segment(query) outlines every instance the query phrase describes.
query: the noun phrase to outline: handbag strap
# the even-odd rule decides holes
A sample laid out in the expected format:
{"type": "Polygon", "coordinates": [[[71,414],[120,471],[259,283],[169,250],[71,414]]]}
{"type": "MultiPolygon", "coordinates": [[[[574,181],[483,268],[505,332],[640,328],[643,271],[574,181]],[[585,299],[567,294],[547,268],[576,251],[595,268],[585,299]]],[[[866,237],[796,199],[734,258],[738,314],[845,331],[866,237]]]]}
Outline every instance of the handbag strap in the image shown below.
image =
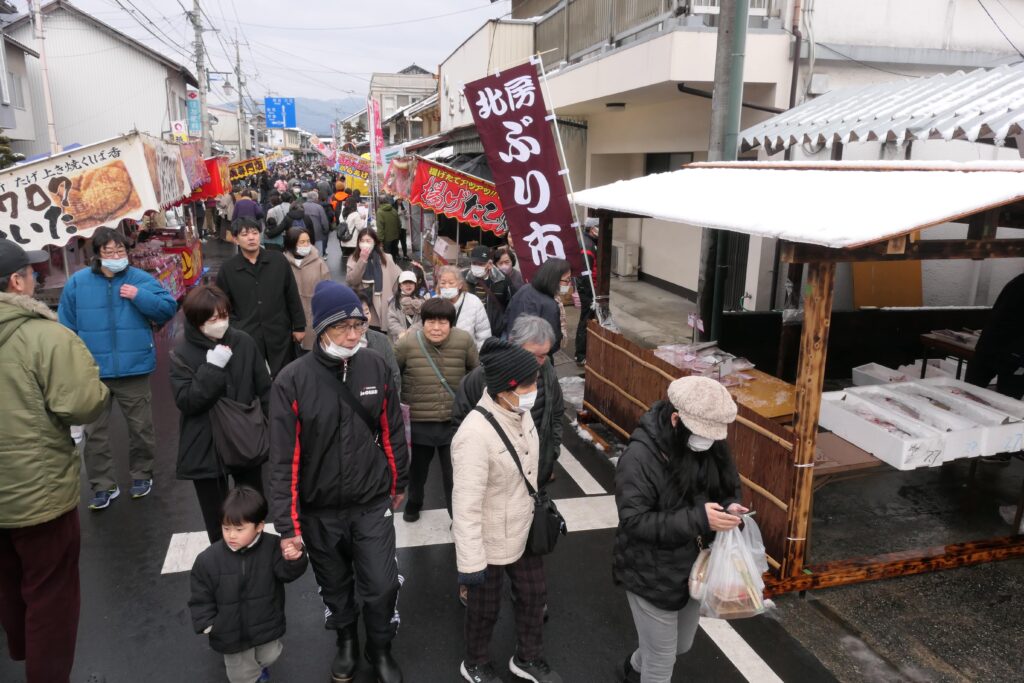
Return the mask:
{"type": "Polygon", "coordinates": [[[527,487],[529,493],[531,497],[536,498],[537,492],[526,476],[517,452],[505,432],[497,421],[493,414],[484,408],[478,405],[473,408],[485,417],[497,433],[512,457],[527,487]]]}
{"type": "Polygon", "coordinates": [[[424,336],[422,332],[418,330],[417,338],[419,345],[426,359],[445,390],[450,394],[453,399],[457,393],[452,389],[447,380],[443,375],[434,361],[429,352],[424,341],[424,336]]]}
{"type": "Polygon", "coordinates": [[[339,388],[339,393],[343,399],[365,423],[379,445],[380,445],[381,431],[380,425],[373,419],[369,412],[354,396],[346,383],[336,376],[335,379],[339,388]]]}

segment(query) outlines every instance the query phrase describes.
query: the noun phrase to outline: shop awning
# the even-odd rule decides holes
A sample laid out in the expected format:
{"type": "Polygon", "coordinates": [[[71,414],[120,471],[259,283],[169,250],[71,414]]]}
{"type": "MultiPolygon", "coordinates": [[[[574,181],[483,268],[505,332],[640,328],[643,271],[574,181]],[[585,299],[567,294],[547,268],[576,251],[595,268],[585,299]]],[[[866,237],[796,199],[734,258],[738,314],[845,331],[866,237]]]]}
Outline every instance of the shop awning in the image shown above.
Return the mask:
{"type": "Polygon", "coordinates": [[[793,145],[806,144],[831,146],[836,143],[881,141],[899,143],[909,140],[960,140],[1018,147],[1017,136],[1024,134],[1024,62],[965,73],[940,74],[927,78],[896,81],[844,88],[830,92],[740,132],[741,142],[746,149],[762,146],[772,154],[793,145]]]}
{"type": "Polygon", "coordinates": [[[678,171],[652,175],[576,192],[573,201],[581,206],[688,224],[835,248],[846,248],[875,243],[1024,199],[1024,161],[989,162],[839,161],[835,162],[735,162],[691,164],[678,171]]]}

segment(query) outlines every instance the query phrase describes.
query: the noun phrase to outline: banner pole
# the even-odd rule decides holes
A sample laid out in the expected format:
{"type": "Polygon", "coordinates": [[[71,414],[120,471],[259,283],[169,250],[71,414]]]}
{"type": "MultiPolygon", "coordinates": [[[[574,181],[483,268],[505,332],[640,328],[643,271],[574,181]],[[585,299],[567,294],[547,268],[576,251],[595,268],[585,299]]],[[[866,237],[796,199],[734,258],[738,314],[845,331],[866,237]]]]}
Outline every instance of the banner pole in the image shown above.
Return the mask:
{"type": "MultiPolygon", "coordinates": [[[[530,60],[539,66],[542,86],[546,103],[554,125],[555,135],[561,163],[567,185],[575,223],[578,242],[587,269],[586,276],[590,284],[592,296],[592,306],[600,325],[604,326],[606,321],[602,309],[598,304],[595,282],[593,276],[593,265],[584,247],[583,224],[580,220],[578,208],[575,202],[574,191],[571,175],[568,168],[560,128],[548,85],[546,71],[540,54],[535,54],[530,60]]],[[[610,291],[609,293],[609,314],[610,312],[610,291]]]]}

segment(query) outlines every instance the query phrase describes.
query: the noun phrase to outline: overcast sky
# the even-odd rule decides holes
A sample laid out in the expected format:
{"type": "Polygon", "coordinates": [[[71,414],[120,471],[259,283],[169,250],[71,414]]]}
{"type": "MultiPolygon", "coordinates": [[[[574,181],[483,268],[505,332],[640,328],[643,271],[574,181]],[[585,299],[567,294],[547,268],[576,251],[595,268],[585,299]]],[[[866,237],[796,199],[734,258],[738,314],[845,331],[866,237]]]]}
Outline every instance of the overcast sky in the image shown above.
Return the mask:
{"type": "MultiPolygon", "coordinates": [[[[330,99],[365,95],[372,72],[395,72],[415,62],[432,73],[443,59],[490,18],[508,14],[511,0],[361,0],[200,0],[206,15],[220,33],[206,33],[205,40],[214,70],[233,71],[235,32],[242,43],[241,58],[249,92],[258,100],[270,92],[281,97],[308,97],[330,99]]],[[[70,0],[74,5],[179,62],[188,64],[194,73],[193,32],[182,7],[192,8],[192,0],[70,0]],[[134,20],[119,4],[152,20],[156,34],[172,46],[162,44],[134,20]]],[[[214,84],[212,99],[219,102],[234,99],[223,95],[218,84],[214,84]]],[[[15,4],[24,11],[28,0],[16,0],[15,4]]]]}

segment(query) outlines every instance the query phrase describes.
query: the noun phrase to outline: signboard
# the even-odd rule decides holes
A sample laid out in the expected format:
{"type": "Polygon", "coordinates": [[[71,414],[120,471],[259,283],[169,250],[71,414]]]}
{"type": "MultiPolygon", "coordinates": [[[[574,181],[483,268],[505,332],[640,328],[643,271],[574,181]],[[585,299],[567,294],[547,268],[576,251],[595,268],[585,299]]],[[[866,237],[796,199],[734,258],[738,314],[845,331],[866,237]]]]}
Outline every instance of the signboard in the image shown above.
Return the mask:
{"type": "Polygon", "coordinates": [[[535,66],[530,62],[468,84],[464,90],[505,210],[508,224],[524,278],[529,280],[538,267],[550,258],[563,258],[570,262],[573,272],[579,275],[584,269],[581,249],[563,179],[563,174],[535,66]]]}
{"type": "Polygon", "coordinates": [[[212,157],[205,159],[205,164],[209,177],[209,181],[202,186],[194,196],[194,199],[209,199],[218,197],[231,189],[228,160],[227,157],[212,157]]]}
{"type": "Polygon", "coordinates": [[[276,98],[266,97],[265,102],[266,124],[267,129],[273,129],[292,128],[296,127],[296,117],[295,102],[294,98],[276,98]]]}
{"type": "Polygon", "coordinates": [[[342,175],[360,179],[365,182],[369,179],[370,173],[370,164],[368,160],[350,153],[344,152],[338,152],[336,158],[336,170],[342,175]]]}
{"type": "Polygon", "coordinates": [[[198,91],[190,90],[187,93],[187,127],[190,135],[194,137],[201,137],[202,130],[200,100],[198,91]]]}
{"type": "Polygon", "coordinates": [[[383,152],[384,143],[381,125],[381,115],[379,102],[375,99],[371,98],[367,100],[368,107],[367,111],[369,126],[370,153],[373,166],[381,173],[384,167],[383,152]]]}
{"type": "MultiPolygon", "coordinates": [[[[500,235],[507,231],[506,221],[500,197],[494,184],[487,181],[440,164],[417,158],[412,176],[411,186],[407,197],[412,204],[455,219],[463,223],[500,235]]],[[[389,168],[389,186],[400,192],[402,188],[398,179],[394,179],[389,168]]],[[[396,169],[397,160],[392,162],[392,169],[396,169]]]]}
{"type": "Polygon", "coordinates": [[[182,119],[183,120],[175,120],[171,122],[171,129],[172,139],[176,142],[188,142],[189,132],[186,120],[182,119]]]}
{"type": "Polygon", "coordinates": [[[89,237],[96,228],[102,226],[115,227],[122,218],[141,219],[146,209],[158,210],[171,205],[190,193],[178,146],[138,133],[132,134],[81,147],[31,163],[8,169],[0,174],[0,238],[12,240],[27,250],[37,250],[47,245],[63,246],[74,237],[89,237]]]}
{"type": "Polygon", "coordinates": [[[238,180],[267,171],[267,164],[265,158],[261,157],[256,157],[229,164],[229,178],[232,183],[238,180]]]}
{"type": "Polygon", "coordinates": [[[190,186],[194,190],[207,183],[210,179],[210,174],[203,160],[200,142],[179,145],[179,150],[181,155],[183,167],[190,186]]]}

